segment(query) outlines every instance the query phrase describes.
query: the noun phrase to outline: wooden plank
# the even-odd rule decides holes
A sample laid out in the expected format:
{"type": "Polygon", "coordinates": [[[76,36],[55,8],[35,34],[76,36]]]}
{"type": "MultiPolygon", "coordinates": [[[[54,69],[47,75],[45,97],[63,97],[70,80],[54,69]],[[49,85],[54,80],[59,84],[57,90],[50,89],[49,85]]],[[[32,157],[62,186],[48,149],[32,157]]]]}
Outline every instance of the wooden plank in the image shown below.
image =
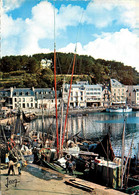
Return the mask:
{"type": "Polygon", "coordinates": [[[104,186],[91,182],[77,178],[75,179],[70,179],[65,182],[70,183],[71,183],[71,184],[76,186],[76,185],[80,186],[84,186],[82,187],[89,189],[97,191],[95,190],[97,190],[105,192],[108,194],[117,195],[117,194],[119,195],[123,195],[126,193],[118,191],[111,188],[106,188],[108,187],[104,186]]]}
{"type": "Polygon", "coordinates": [[[81,183],[77,183],[72,180],[66,180],[65,183],[68,184],[69,184],[75,187],[80,188],[86,191],[92,192],[94,189],[91,188],[80,184],[81,183]]]}

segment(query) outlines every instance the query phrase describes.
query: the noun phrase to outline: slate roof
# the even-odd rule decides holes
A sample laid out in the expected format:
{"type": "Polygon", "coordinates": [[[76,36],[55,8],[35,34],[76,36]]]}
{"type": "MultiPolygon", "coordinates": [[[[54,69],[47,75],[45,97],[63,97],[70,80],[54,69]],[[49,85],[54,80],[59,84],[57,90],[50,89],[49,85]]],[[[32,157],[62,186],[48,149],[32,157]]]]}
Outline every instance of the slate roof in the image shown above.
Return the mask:
{"type": "Polygon", "coordinates": [[[13,88],[12,96],[34,96],[34,91],[30,88],[13,88]]]}
{"type": "Polygon", "coordinates": [[[110,79],[111,88],[112,87],[123,87],[124,85],[120,83],[120,82],[115,79],[110,79]]]}

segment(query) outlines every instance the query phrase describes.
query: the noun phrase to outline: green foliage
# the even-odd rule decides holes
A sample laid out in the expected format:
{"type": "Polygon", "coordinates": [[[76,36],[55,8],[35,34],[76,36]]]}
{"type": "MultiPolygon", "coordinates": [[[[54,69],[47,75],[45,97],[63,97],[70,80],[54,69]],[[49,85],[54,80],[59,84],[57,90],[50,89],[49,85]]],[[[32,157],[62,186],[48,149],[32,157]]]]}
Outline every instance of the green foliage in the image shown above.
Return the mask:
{"type": "MultiPolygon", "coordinates": [[[[19,56],[7,56],[3,57],[0,61],[0,86],[5,87],[15,86],[20,87],[51,87],[51,89],[54,85],[54,76],[53,69],[54,67],[52,63],[52,67],[43,69],[40,66],[42,59],[48,59],[54,61],[54,54],[50,53],[46,54],[42,53],[43,54],[35,54],[32,56],[25,56],[27,55],[19,56]]],[[[107,61],[103,59],[97,59],[97,60],[90,56],[84,55],[76,55],[76,61],[74,71],[73,84],[80,80],[87,81],[91,84],[100,83],[107,83],[110,78],[114,78],[126,85],[133,85],[139,84],[139,74],[135,69],[130,66],[125,66],[123,63],[114,61],[107,61]]],[[[56,55],[56,61],[57,71],[56,69],[57,77],[57,88],[60,88],[62,86],[64,77],[66,83],[70,83],[71,76],[74,56],[73,52],[67,54],[58,52],[56,55]]]]}
{"type": "Polygon", "coordinates": [[[3,72],[0,72],[0,78],[1,80],[3,76],[3,72]]]}

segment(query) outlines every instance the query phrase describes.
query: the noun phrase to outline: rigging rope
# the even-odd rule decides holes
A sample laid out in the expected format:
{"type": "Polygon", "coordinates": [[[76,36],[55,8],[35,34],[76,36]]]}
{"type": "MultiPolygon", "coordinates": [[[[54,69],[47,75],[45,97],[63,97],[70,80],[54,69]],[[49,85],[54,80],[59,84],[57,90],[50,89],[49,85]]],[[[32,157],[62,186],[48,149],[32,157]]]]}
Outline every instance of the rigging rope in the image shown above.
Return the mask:
{"type": "Polygon", "coordinates": [[[62,144],[60,150],[64,149],[63,148],[63,146],[65,135],[66,127],[68,115],[68,111],[69,107],[70,99],[71,90],[73,77],[74,70],[76,58],[77,48],[77,40],[79,32],[79,29],[83,15],[84,9],[83,9],[81,18],[80,19],[78,30],[77,34],[76,39],[75,49],[73,62],[72,73],[70,82],[70,86],[68,100],[67,107],[66,116],[65,120],[63,133],[62,140],[62,144]]]}
{"type": "Polygon", "coordinates": [[[76,49],[75,47],[75,51],[73,63],[72,74],[70,83],[70,87],[68,99],[67,108],[66,116],[65,120],[63,133],[62,142],[62,149],[63,147],[64,140],[65,134],[66,126],[68,114],[69,105],[70,97],[71,89],[73,77],[74,70],[76,57],[76,49]]]}

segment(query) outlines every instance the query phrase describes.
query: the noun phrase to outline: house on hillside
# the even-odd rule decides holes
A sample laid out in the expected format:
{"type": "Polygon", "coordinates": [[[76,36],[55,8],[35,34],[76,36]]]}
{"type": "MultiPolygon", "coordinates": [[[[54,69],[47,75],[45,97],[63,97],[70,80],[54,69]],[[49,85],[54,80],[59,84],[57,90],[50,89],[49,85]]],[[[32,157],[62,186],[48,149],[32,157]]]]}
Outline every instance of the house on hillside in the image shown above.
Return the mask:
{"type": "Polygon", "coordinates": [[[52,60],[46,59],[42,59],[41,61],[41,65],[43,69],[51,67],[52,63],[52,60]]]}

